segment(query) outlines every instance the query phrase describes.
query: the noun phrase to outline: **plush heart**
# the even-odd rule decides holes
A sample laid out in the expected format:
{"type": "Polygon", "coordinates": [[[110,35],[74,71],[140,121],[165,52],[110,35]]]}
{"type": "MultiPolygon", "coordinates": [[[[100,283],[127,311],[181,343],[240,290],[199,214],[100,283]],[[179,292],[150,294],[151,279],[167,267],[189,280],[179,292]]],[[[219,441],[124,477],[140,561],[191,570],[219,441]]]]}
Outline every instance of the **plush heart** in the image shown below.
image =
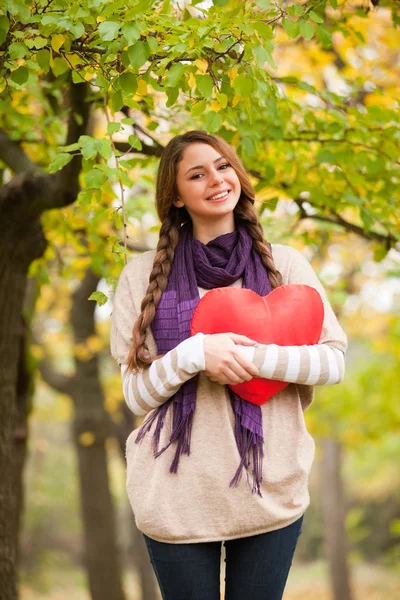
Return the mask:
{"type": "MultiPolygon", "coordinates": [[[[309,285],[294,284],[280,286],[264,297],[249,289],[226,287],[212,289],[203,296],[193,313],[191,325],[191,336],[199,332],[210,334],[231,332],[244,335],[262,344],[293,345],[310,345],[318,343],[321,334],[324,315],[324,307],[319,293],[309,285]]],[[[261,378],[253,378],[250,382],[229,386],[242,398],[254,404],[261,405],[288,385],[289,383],[261,378]]]]}

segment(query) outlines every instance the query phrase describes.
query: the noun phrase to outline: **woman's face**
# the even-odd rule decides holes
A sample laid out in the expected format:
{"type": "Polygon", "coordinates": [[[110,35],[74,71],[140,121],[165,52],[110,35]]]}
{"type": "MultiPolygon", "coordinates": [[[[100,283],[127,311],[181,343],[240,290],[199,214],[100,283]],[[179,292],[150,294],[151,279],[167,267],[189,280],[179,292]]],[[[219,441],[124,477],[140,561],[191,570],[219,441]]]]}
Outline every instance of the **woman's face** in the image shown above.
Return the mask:
{"type": "Polygon", "coordinates": [[[234,169],[229,164],[223,155],[208,144],[195,142],[189,145],[185,150],[178,166],[176,182],[178,193],[178,198],[174,200],[173,204],[178,207],[185,207],[193,221],[194,227],[205,225],[210,222],[233,220],[233,211],[239,199],[241,190],[240,182],[234,169]]]}

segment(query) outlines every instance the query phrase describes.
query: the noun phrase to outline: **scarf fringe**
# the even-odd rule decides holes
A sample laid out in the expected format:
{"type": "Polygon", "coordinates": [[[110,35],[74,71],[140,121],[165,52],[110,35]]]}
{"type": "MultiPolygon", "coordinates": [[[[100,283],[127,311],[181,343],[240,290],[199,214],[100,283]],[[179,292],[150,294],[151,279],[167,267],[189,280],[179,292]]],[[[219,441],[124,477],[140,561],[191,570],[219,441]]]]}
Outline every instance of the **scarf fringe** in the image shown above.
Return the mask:
{"type": "Polygon", "coordinates": [[[240,404],[244,400],[239,400],[239,404],[232,402],[234,408],[235,420],[235,437],[237,446],[240,456],[240,462],[235,474],[228,487],[237,487],[241,479],[243,470],[244,469],[246,473],[247,483],[251,488],[253,494],[256,493],[262,498],[261,488],[262,480],[262,470],[264,454],[263,449],[263,437],[255,432],[243,426],[242,419],[242,412],[240,404]],[[250,484],[249,469],[252,461],[253,467],[252,471],[253,479],[252,484],[250,484]]]}
{"type": "Polygon", "coordinates": [[[174,403],[170,400],[158,408],[151,417],[143,423],[138,432],[135,443],[141,443],[144,437],[151,429],[154,421],[157,421],[152,440],[152,447],[154,458],[158,458],[162,454],[175,442],[177,442],[175,454],[170,467],[170,473],[177,473],[180,457],[184,454],[190,455],[190,447],[194,408],[183,416],[183,408],[181,403],[174,403]],[[173,405],[173,429],[168,443],[160,450],[159,447],[161,431],[164,425],[167,412],[171,405],[173,405]]]}

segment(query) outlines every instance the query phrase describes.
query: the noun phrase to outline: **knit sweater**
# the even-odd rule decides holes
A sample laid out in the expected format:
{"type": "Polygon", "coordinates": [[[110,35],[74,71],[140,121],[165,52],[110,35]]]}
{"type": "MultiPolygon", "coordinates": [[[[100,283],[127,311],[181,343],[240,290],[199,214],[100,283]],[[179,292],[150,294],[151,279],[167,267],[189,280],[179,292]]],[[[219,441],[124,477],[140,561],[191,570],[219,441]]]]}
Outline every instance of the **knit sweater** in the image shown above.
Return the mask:
{"type": "MultiPolygon", "coordinates": [[[[316,288],[324,302],[324,321],[319,345],[282,348],[273,344],[254,347],[238,346],[239,350],[260,369],[260,376],[292,382],[262,406],[264,445],[262,496],[252,495],[244,475],[237,488],[229,488],[229,482],[237,467],[239,457],[234,434],[234,417],[226,387],[213,382],[203,373],[205,366],[202,333],[186,340],[153,364],[149,370],[133,375],[126,370],[133,324],[139,313],[141,301],[146,292],[155,252],[150,251],[133,258],[121,273],[113,303],[111,339],[111,353],[121,366],[125,399],[135,413],[144,415],[173,395],[183,382],[199,373],[196,408],[194,415],[190,456],[182,456],[177,475],[168,472],[174,449],[170,448],[157,459],[153,457],[150,431],[139,445],[135,443],[137,428],[132,432],[127,441],[127,492],[139,529],[155,540],[172,543],[225,540],[258,534],[287,526],[303,515],[309,503],[308,478],[314,456],[314,443],[305,426],[303,413],[311,404],[313,397],[313,385],[341,382],[344,370],[344,356],[347,346],[346,336],[336,319],[322,286],[307,260],[296,249],[278,244],[272,246],[273,257],[285,284],[302,283],[316,288]]],[[[169,414],[161,434],[160,447],[167,443],[170,430],[169,414]]],[[[147,333],[147,343],[152,357],[157,355],[156,345],[150,329],[147,333]]],[[[199,288],[200,298],[208,291],[199,288]]],[[[241,287],[240,278],[232,286],[241,287]]]]}

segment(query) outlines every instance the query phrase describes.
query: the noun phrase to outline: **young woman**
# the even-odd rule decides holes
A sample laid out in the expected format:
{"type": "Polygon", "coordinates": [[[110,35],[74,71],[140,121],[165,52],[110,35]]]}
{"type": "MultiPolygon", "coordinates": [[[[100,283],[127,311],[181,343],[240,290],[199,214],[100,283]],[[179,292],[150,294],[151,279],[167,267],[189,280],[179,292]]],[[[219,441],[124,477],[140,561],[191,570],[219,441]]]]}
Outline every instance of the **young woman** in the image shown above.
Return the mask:
{"type": "Polygon", "coordinates": [[[161,226],[157,249],[134,257],[122,271],[115,294],[112,319],[111,351],[121,368],[124,398],[135,415],[146,416],[142,426],[132,432],[127,441],[127,491],[138,527],[143,533],[164,600],[219,600],[221,542],[226,550],[226,600],[278,600],[282,597],[306,509],[309,504],[308,478],[314,455],[314,441],[306,429],[303,414],[312,402],[314,385],[339,383],[343,379],[346,337],[309,262],[295,249],[284,245],[266,243],[254,206],[254,192],[244,167],[231,146],[220,137],[201,131],[190,131],[171,140],[163,152],[157,177],[156,204],[161,226]],[[190,336],[191,316],[201,297],[211,289],[229,286],[250,288],[263,297],[282,284],[305,284],[318,290],[324,305],[324,320],[319,344],[298,346],[258,345],[246,336],[230,333],[190,336]],[[260,407],[245,401],[226,385],[249,381],[256,376],[290,383],[260,407]]]}

